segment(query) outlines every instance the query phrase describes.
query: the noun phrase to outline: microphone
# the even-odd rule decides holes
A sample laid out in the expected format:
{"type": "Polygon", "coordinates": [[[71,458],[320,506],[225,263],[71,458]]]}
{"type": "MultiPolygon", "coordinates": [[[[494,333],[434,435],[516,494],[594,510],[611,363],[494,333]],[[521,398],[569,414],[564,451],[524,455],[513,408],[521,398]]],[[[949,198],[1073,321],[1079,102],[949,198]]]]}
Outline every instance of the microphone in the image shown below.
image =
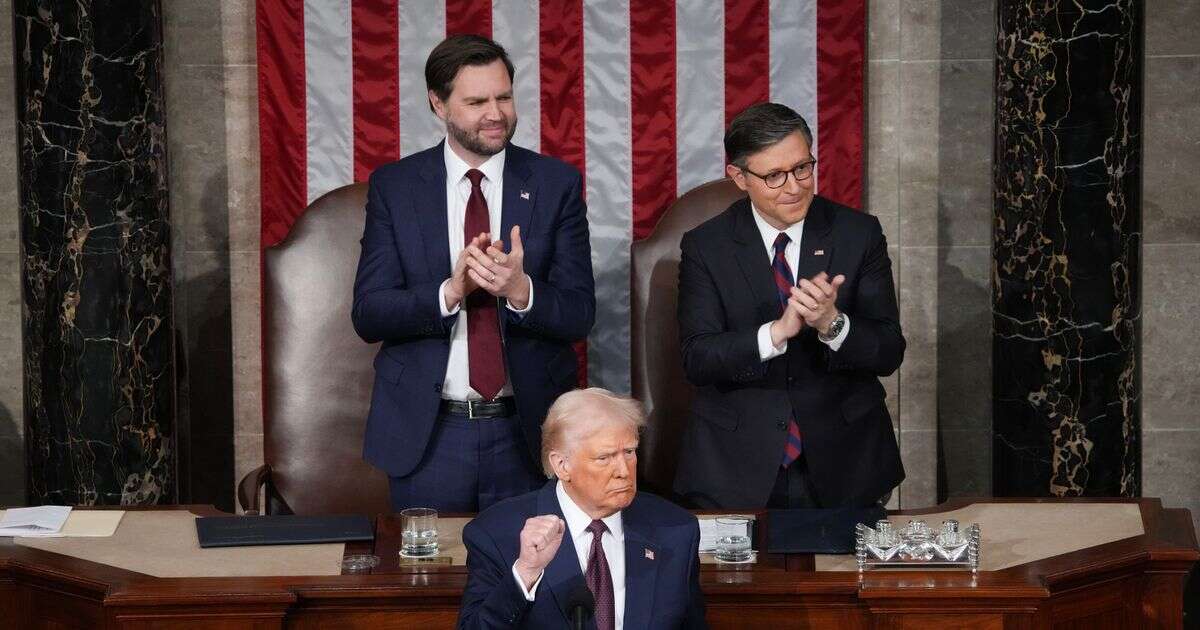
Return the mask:
{"type": "Polygon", "coordinates": [[[590,589],[583,583],[579,583],[569,594],[567,600],[567,609],[570,615],[572,628],[576,630],[582,630],[586,619],[594,614],[595,602],[594,597],[590,589]]]}

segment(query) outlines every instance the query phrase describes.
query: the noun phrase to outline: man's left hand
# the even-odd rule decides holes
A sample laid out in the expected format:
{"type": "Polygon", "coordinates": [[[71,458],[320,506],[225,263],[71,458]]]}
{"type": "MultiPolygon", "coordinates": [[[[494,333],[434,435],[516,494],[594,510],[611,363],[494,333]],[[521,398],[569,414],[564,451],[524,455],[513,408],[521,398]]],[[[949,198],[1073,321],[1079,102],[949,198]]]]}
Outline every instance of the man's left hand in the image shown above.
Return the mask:
{"type": "Polygon", "coordinates": [[[504,244],[502,240],[494,240],[486,250],[473,246],[466,248],[470,253],[468,274],[475,283],[494,296],[506,298],[513,307],[519,310],[525,308],[529,303],[530,282],[523,270],[523,249],[519,226],[514,226],[511,231],[511,245],[507,253],[503,252],[504,244]]]}
{"type": "Polygon", "coordinates": [[[798,303],[798,309],[805,322],[823,335],[827,333],[830,326],[838,311],[835,305],[838,289],[845,282],[845,275],[839,274],[830,280],[824,271],[811,279],[801,279],[797,285],[791,289],[792,298],[798,303]]]}

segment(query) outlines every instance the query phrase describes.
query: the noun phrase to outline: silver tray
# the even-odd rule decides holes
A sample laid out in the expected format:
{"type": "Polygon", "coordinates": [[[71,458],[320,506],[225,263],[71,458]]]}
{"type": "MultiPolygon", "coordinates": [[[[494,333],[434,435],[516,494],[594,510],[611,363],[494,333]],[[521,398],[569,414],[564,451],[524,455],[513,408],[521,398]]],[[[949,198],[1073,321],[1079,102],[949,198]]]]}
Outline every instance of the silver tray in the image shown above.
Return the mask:
{"type": "Polygon", "coordinates": [[[910,520],[904,528],[896,530],[888,520],[877,521],[875,529],[861,523],[856,526],[856,559],[859,572],[871,568],[903,567],[908,568],[939,567],[957,567],[968,568],[976,574],[979,566],[980,527],[976,522],[963,531],[956,519],[943,520],[939,531],[933,531],[924,520],[910,520]]]}

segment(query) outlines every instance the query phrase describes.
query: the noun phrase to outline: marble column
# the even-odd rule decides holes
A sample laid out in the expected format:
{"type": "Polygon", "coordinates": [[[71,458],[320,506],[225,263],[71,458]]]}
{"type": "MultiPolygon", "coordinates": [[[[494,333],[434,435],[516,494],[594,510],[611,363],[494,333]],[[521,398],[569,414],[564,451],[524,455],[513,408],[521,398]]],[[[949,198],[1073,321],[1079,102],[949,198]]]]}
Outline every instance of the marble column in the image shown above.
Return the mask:
{"type": "Polygon", "coordinates": [[[172,295],[165,122],[162,91],[162,29],[158,2],[45,2],[17,0],[13,4],[19,157],[19,204],[22,253],[25,419],[29,503],[104,504],[149,504],[173,501],[176,487],[172,295]]]}
{"type": "Polygon", "coordinates": [[[996,51],[993,253],[993,491],[999,496],[1136,496],[1140,494],[1140,287],[1142,40],[1142,3],[1136,0],[999,0],[996,51]]]}

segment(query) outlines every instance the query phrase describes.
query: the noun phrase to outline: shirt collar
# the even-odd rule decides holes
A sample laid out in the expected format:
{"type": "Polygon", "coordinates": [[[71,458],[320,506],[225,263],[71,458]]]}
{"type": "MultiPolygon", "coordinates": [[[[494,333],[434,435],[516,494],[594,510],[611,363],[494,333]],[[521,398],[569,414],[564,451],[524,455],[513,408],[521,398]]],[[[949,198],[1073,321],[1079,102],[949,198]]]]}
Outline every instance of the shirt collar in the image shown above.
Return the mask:
{"type": "MultiPolygon", "coordinates": [[[[573,540],[587,533],[586,528],[591,524],[592,520],[570,497],[565,490],[563,483],[560,479],[556,485],[556,494],[569,531],[573,540]]],[[[619,511],[600,520],[602,520],[616,540],[623,541],[623,528],[621,512],[619,511]]]]}
{"type": "MultiPolygon", "coordinates": [[[[751,201],[752,211],[752,215],[762,238],[767,251],[773,253],[774,249],[774,243],[780,231],[769,224],[764,220],[756,206],[751,201]]],[[[783,232],[787,233],[790,239],[799,246],[803,232],[804,220],[791,225],[783,232]]]]}
{"type": "MultiPolygon", "coordinates": [[[[454,152],[447,138],[443,143],[444,147],[444,158],[447,174],[447,181],[456,184],[464,178],[466,173],[472,167],[454,152]]],[[[487,180],[494,183],[501,181],[505,163],[506,149],[502,149],[501,151],[490,157],[482,164],[478,168],[484,175],[487,180]]]]}

